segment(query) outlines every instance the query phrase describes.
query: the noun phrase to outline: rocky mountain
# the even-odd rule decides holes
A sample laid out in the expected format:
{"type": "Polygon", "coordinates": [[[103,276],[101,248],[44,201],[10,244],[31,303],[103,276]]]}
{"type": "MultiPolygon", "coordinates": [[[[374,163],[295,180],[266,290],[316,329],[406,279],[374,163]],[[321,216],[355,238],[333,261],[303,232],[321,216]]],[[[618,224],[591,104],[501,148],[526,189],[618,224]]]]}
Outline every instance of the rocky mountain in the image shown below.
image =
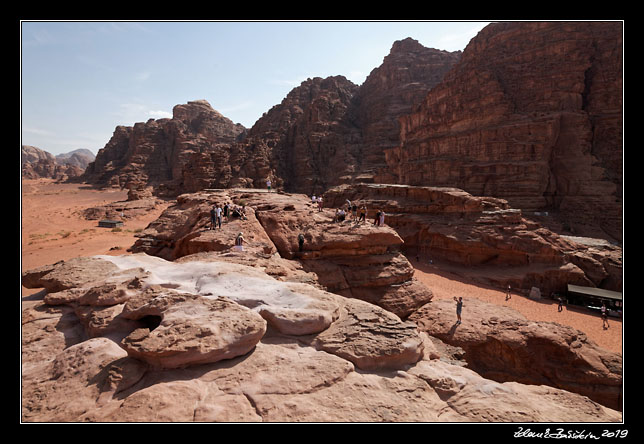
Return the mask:
{"type": "Polygon", "coordinates": [[[82,178],[92,184],[133,189],[149,186],[160,187],[160,192],[177,194],[185,190],[184,171],[195,157],[220,150],[236,141],[246,130],[242,125],[236,124],[213,109],[206,100],[197,100],[173,107],[173,117],[169,119],[150,119],[144,123],[137,123],[132,127],[118,126],[104,148],[99,151],[94,162],[90,163],[82,178]]]}
{"type": "Polygon", "coordinates": [[[128,187],[154,184],[161,187],[160,192],[169,194],[195,191],[209,187],[247,186],[262,187],[269,176],[275,185],[289,190],[321,193],[332,185],[357,180],[370,180],[374,170],[384,165],[384,148],[396,145],[399,130],[397,118],[410,111],[413,103],[422,99],[460,57],[460,52],[452,53],[425,48],[413,39],[395,43],[381,66],[373,71],[360,88],[342,76],[308,79],[289,93],[282,102],[269,110],[247,131],[222,116],[204,101],[196,101],[175,107],[172,119],[151,120],[137,124],[132,128],[118,127],[109,143],[99,152],[96,162],[86,172],[85,179],[94,184],[128,187]],[[194,115],[201,115],[200,119],[213,122],[209,130],[197,124],[185,124],[194,115]]]}
{"type": "Polygon", "coordinates": [[[585,225],[599,227],[592,234],[606,234],[621,241],[622,209],[622,24],[617,22],[520,22],[491,24],[470,41],[459,62],[410,114],[401,119],[400,145],[386,152],[387,169],[380,180],[394,183],[458,187],[478,196],[493,196],[507,199],[512,206],[526,210],[548,210],[561,215],[567,225],[583,230],[585,225]]]}
{"type": "Polygon", "coordinates": [[[317,195],[339,184],[367,182],[456,187],[478,196],[505,198],[513,208],[548,213],[551,225],[561,227],[571,235],[602,237],[621,242],[622,214],[622,27],[620,22],[503,22],[489,25],[473,39],[464,51],[451,53],[428,48],[409,38],[393,44],[390,52],[359,87],[342,76],[307,79],[247,130],[220,115],[203,100],[177,106],[172,119],[150,120],[130,128],[120,126],[87,170],[83,179],[95,184],[132,188],[153,185],[157,194],[174,195],[208,188],[263,187],[269,176],[275,188],[317,195]]]}
{"type": "Polygon", "coordinates": [[[44,178],[51,178],[59,180],[66,180],[71,178],[75,178],[82,175],[87,165],[94,159],[94,155],[89,150],[81,149],[55,156],[39,148],[27,145],[22,145],[21,150],[21,174],[23,178],[33,179],[44,178]]]}

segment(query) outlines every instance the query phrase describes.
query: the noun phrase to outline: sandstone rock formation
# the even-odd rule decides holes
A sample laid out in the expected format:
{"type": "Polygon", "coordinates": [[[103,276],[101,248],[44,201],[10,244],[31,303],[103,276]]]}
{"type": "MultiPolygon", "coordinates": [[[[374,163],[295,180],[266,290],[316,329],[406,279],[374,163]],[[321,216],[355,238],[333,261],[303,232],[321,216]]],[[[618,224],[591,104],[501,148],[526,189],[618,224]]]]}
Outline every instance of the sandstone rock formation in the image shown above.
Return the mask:
{"type": "MultiPolygon", "coordinates": [[[[382,64],[371,72],[354,96],[351,110],[352,118],[361,131],[362,138],[353,179],[364,182],[373,180],[374,175],[386,165],[385,150],[399,145],[400,127],[398,119],[412,112],[415,105],[421,102],[432,88],[439,84],[448,71],[456,64],[462,55],[461,51],[449,52],[425,47],[411,37],[393,43],[390,53],[384,59],[382,64]]],[[[327,186],[338,184],[334,182],[327,186]]]]}
{"type": "Polygon", "coordinates": [[[219,150],[235,141],[246,132],[244,127],[231,121],[212,108],[209,103],[201,99],[173,107],[173,119],[151,119],[144,123],[137,123],[132,127],[118,126],[109,142],[98,153],[94,162],[90,164],[82,178],[90,183],[103,186],[117,186],[123,188],[139,188],[147,186],[163,187],[156,191],[161,194],[176,194],[178,190],[183,190],[191,184],[184,184],[183,170],[191,163],[195,156],[219,150]]]}
{"type": "Polygon", "coordinates": [[[145,185],[155,185],[157,194],[174,195],[198,191],[205,188],[262,187],[269,176],[275,188],[284,188],[290,191],[320,193],[330,186],[354,180],[359,176],[364,180],[385,163],[383,149],[397,145],[399,129],[397,118],[409,112],[458,60],[460,52],[451,53],[423,47],[416,40],[406,39],[394,43],[390,53],[360,88],[342,76],[308,79],[289,93],[282,102],[268,111],[247,131],[224,117],[202,99],[174,107],[172,119],[160,119],[136,124],[133,128],[119,126],[83,177],[88,182],[103,186],[118,186],[128,188],[145,185]]]}
{"type": "Polygon", "coordinates": [[[138,235],[139,239],[131,249],[171,260],[198,253],[213,252],[221,256],[220,260],[241,260],[232,250],[234,239],[240,231],[246,238],[244,260],[250,264],[250,258],[254,258],[257,266],[266,267],[271,275],[284,276],[303,282],[318,284],[330,292],[367,301],[380,306],[403,318],[432,298],[431,291],[415,280],[413,268],[400,250],[404,241],[389,227],[376,227],[369,223],[357,224],[348,220],[343,223],[332,223],[334,209],[320,210],[304,195],[244,190],[214,190],[210,192],[185,194],[178,197],[177,205],[169,207],[159,218],[138,235]],[[209,211],[213,204],[245,204],[246,220],[232,217],[222,224],[222,229],[209,230],[210,222],[209,211]],[[303,251],[299,251],[298,236],[301,232],[304,237],[303,251]],[[297,260],[297,271],[292,263],[292,258],[297,260]]]}
{"type": "Polygon", "coordinates": [[[351,186],[343,185],[331,189],[322,196],[329,206],[342,205],[347,199],[367,205],[371,216],[379,209],[385,211],[387,224],[394,228],[404,241],[405,253],[435,260],[444,260],[467,267],[468,276],[481,278],[485,283],[504,288],[510,285],[515,289],[527,293],[535,285],[547,296],[554,292],[565,292],[568,284],[596,287],[622,292],[622,249],[605,241],[588,245],[589,239],[559,235],[526,216],[520,209],[511,208],[508,202],[502,199],[472,195],[462,190],[454,188],[377,184],[356,184],[351,186]]]}
{"type": "Polygon", "coordinates": [[[473,38],[458,63],[412,112],[401,119],[400,145],[387,151],[387,168],[379,178],[380,182],[405,184],[456,187],[478,196],[492,196],[506,199],[513,207],[531,211],[543,209],[561,213],[560,217],[580,235],[599,237],[608,236],[621,242],[622,212],[622,24],[617,22],[503,22],[489,25],[473,38]]]}
{"type": "Polygon", "coordinates": [[[82,178],[90,183],[130,188],[154,184],[156,194],[173,196],[206,188],[261,187],[270,176],[274,187],[294,192],[319,194],[341,183],[369,182],[456,187],[478,196],[491,196],[507,200],[512,207],[528,211],[548,211],[551,222],[579,236],[602,237],[621,242],[622,212],[622,30],[620,22],[503,22],[489,25],[461,52],[450,53],[424,47],[411,38],[395,42],[381,65],[373,70],[360,87],[341,76],[307,79],[264,115],[248,131],[225,118],[202,100],[176,106],[173,118],[135,124],[134,128],[119,127],[82,178]]]}
{"type": "Polygon", "coordinates": [[[502,382],[511,381],[556,387],[585,395],[598,402],[615,409],[622,409],[622,356],[602,349],[577,330],[555,323],[529,321],[513,309],[489,304],[474,298],[464,297],[462,323],[456,325],[455,302],[443,299],[428,303],[410,317],[421,330],[446,342],[464,349],[469,368],[484,377],[502,382]]]}
{"type": "Polygon", "coordinates": [[[523,421],[619,421],[622,415],[583,396],[550,387],[493,382],[469,370],[435,359],[423,358],[422,338],[412,322],[404,322],[374,305],[326,293],[309,285],[306,293],[293,289],[254,268],[225,262],[182,261],[172,262],[142,254],[75,259],[75,264],[60,263],[48,273],[43,269],[25,273],[23,282],[34,288],[44,284],[66,289],[46,294],[51,304],[37,296],[23,300],[22,421],[92,422],[309,421],[523,421]],[[338,317],[319,333],[301,335],[281,332],[258,310],[228,297],[229,293],[239,296],[258,292],[256,281],[282,289],[259,305],[275,309],[286,305],[295,312],[308,312],[298,301],[318,298],[338,305],[338,317]],[[99,314],[110,308],[112,314],[101,319],[114,328],[88,331],[77,314],[88,308],[99,314]],[[73,273],[84,262],[102,271],[100,279],[73,273]],[[108,304],[107,294],[121,295],[108,301],[111,305],[90,305],[100,300],[108,304]],[[66,297],[55,297],[55,293],[66,293],[66,297]],[[58,268],[58,276],[48,276],[58,268]]]}

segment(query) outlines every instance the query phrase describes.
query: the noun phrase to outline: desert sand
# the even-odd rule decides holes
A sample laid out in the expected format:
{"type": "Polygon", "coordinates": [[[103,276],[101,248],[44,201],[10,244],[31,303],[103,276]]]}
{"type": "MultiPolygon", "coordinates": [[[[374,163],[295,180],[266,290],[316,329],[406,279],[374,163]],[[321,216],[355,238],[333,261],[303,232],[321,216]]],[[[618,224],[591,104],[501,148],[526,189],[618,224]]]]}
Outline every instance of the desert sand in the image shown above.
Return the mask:
{"type": "MultiPolygon", "coordinates": [[[[22,180],[21,201],[21,212],[22,242],[21,261],[22,271],[78,256],[89,256],[101,254],[116,255],[129,254],[126,249],[134,244],[136,231],[143,229],[152,221],[156,219],[169,204],[161,205],[145,215],[125,221],[124,226],[119,230],[98,227],[98,220],[84,220],[80,213],[83,209],[127,199],[127,191],[114,189],[96,190],[82,184],[65,184],[46,179],[22,180]]],[[[556,303],[549,300],[535,301],[514,293],[508,301],[503,290],[484,287],[469,281],[464,273],[445,264],[431,263],[422,257],[419,263],[413,258],[409,258],[416,270],[415,276],[432,290],[435,298],[451,298],[462,295],[464,299],[475,298],[516,309],[530,320],[556,322],[573,327],[585,333],[601,347],[622,354],[622,321],[615,318],[609,318],[610,327],[603,330],[601,318],[591,311],[565,305],[562,312],[558,312],[556,303]]],[[[22,288],[22,296],[31,295],[39,290],[22,288]]],[[[466,304],[463,310],[463,317],[467,316],[466,304]]]]}
{"type": "Polygon", "coordinates": [[[617,353],[622,354],[622,322],[620,318],[608,317],[609,328],[604,329],[600,315],[590,310],[581,307],[564,305],[560,313],[557,302],[546,298],[536,301],[512,291],[509,299],[506,299],[506,292],[502,290],[483,286],[480,284],[468,281],[465,270],[442,263],[432,263],[421,258],[419,262],[410,257],[410,261],[415,268],[415,277],[432,290],[435,299],[449,299],[462,296],[464,304],[462,317],[467,317],[466,303],[468,298],[474,298],[498,305],[513,308],[530,320],[552,322],[570,326],[585,333],[593,341],[603,348],[617,353]]]}
{"type": "MultiPolygon", "coordinates": [[[[116,255],[128,254],[126,250],[135,242],[135,233],[144,228],[161,214],[168,204],[161,205],[145,215],[137,218],[126,220],[120,229],[103,228],[98,226],[98,220],[86,220],[80,215],[83,209],[127,199],[127,191],[114,189],[97,190],[82,184],[56,183],[51,179],[22,180],[21,206],[22,270],[26,270],[79,256],[89,256],[101,254],[116,255]]],[[[23,287],[23,295],[35,292],[23,287]]]]}

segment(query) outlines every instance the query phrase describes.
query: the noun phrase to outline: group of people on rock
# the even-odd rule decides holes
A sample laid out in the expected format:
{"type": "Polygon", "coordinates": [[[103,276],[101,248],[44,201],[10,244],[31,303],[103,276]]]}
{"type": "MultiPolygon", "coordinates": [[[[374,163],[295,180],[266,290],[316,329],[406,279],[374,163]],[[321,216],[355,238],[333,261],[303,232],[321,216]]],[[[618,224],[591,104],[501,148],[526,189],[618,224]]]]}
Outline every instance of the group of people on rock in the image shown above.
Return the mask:
{"type": "MultiPolygon", "coordinates": [[[[333,223],[340,222],[347,220],[352,220],[357,224],[366,222],[367,211],[368,212],[366,204],[359,205],[357,202],[351,202],[348,198],[344,205],[336,209],[335,214],[333,219],[333,223]]],[[[385,212],[378,208],[373,221],[373,225],[380,226],[384,226],[385,212]]],[[[319,210],[321,212],[321,204],[319,210]]]]}
{"type": "MultiPolygon", "coordinates": [[[[241,220],[248,220],[245,209],[245,205],[241,206],[226,202],[222,205],[218,203],[215,203],[210,210],[210,220],[211,222],[209,230],[213,230],[217,228],[221,229],[222,219],[227,223],[229,222],[231,217],[240,219],[241,220]]],[[[239,251],[243,251],[243,246],[244,242],[243,233],[239,232],[234,241],[234,250],[239,251]]]]}
{"type": "Polygon", "coordinates": [[[248,219],[246,215],[245,206],[239,206],[227,202],[222,206],[221,204],[215,203],[210,211],[211,223],[210,229],[221,228],[222,218],[225,222],[229,222],[230,218],[238,218],[241,220],[246,220],[248,219]]]}

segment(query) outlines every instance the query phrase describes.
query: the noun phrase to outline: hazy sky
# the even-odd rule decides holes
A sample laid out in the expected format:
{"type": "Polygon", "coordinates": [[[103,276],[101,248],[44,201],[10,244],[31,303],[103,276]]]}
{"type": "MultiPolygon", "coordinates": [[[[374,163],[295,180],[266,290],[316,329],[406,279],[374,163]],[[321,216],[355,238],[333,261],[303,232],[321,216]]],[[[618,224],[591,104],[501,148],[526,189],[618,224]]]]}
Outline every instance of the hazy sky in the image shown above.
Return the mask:
{"type": "Polygon", "coordinates": [[[395,41],[410,37],[427,47],[450,51],[461,50],[488,22],[130,22],[50,22],[22,21],[21,26],[21,110],[22,144],[35,146],[55,154],[86,147],[95,153],[107,143],[117,125],[131,125],[153,118],[171,117],[173,106],[204,98],[217,110],[234,122],[249,128],[271,107],[280,103],[289,91],[308,78],[341,75],[360,85],[372,70],[380,65],[395,41]]]}

